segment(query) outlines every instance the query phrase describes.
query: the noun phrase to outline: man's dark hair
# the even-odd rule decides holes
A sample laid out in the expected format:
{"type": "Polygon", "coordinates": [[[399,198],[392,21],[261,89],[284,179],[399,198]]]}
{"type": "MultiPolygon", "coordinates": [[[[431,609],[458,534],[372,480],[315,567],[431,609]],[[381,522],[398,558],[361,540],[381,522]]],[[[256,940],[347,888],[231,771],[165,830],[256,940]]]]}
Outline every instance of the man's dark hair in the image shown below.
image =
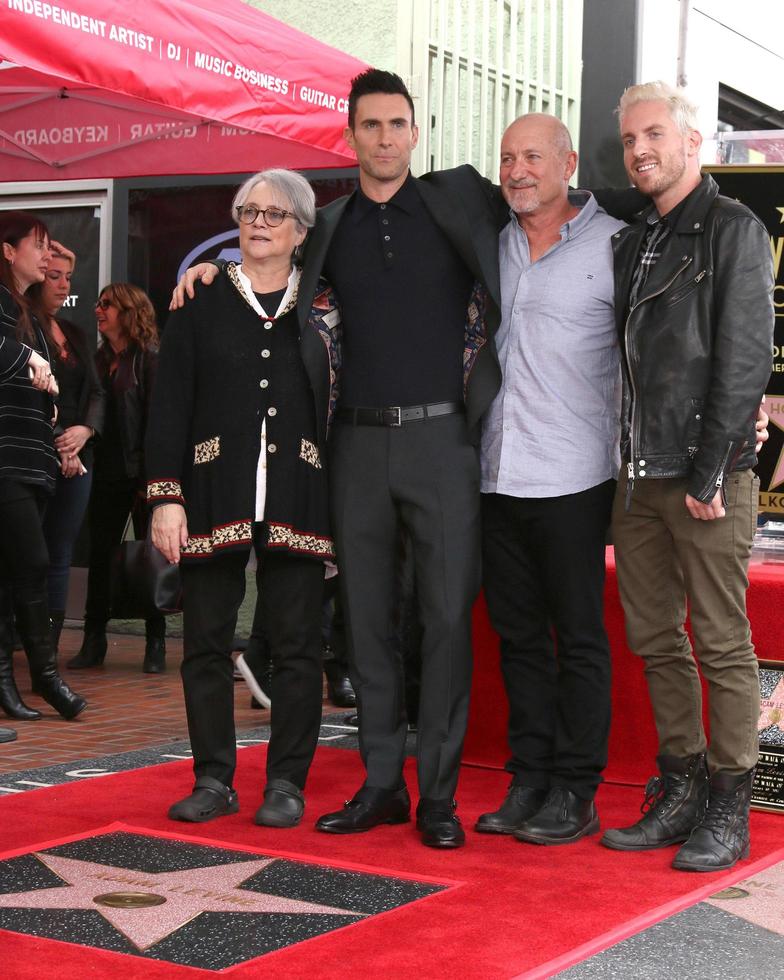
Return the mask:
{"type": "Polygon", "coordinates": [[[353,131],[354,127],[357,102],[361,96],[375,94],[398,94],[404,96],[408,103],[411,110],[411,126],[415,125],[415,114],[413,100],[402,78],[396,74],[378,69],[370,68],[356,76],[352,81],[348,102],[348,125],[353,131]]]}

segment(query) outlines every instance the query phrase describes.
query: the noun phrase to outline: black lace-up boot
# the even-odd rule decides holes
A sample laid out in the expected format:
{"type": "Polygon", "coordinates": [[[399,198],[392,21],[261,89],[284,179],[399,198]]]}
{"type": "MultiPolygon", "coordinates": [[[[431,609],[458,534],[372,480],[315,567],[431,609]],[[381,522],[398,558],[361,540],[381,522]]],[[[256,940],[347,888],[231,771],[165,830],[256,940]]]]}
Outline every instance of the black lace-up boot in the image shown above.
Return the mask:
{"type": "Polygon", "coordinates": [[[709,779],[705,755],[701,753],[682,759],[672,756],[662,755],[657,758],[661,775],[649,780],[645,790],[645,798],[641,807],[643,817],[631,827],[607,830],[601,839],[601,843],[608,848],[620,850],[640,850],[660,848],[685,841],[704,815],[707,803],[709,779]]]}
{"type": "Polygon", "coordinates": [[[672,863],[674,869],[708,872],[730,869],[739,859],[749,857],[749,813],[754,773],[753,769],[741,775],[731,775],[719,772],[711,776],[708,806],[704,816],[687,841],[679,850],[672,863]]]}

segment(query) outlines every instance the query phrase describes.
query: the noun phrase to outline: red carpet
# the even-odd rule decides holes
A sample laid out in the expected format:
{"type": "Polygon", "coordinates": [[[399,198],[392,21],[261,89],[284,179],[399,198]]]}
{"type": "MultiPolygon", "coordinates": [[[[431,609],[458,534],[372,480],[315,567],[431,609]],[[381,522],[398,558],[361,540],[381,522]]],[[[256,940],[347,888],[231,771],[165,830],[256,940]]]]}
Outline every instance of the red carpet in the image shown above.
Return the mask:
{"type": "MultiPolygon", "coordinates": [[[[428,980],[543,977],[677,910],[782,857],[782,816],[774,814],[752,813],[752,858],[726,875],[688,875],[668,868],[673,850],[628,855],[603,849],[595,838],[568,847],[537,848],[505,838],[468,833],[468,846],[452,853],[423,848],[411,825],[379,828],[366,834],[344,837],[316,833],[311,824],[320,813],[337,807],[361,782],[361,767],[354,753],[320,748],[308,788],[305,825],[287,832],[254,827],[251,819],[260,800],[263,755],[256,747],[241,750],[237,785],[243,810],[239,814],[202,825],[173,824],[164,817],[168,803],[186,793],[191,786],[190,763],[180,762],[0,799],[3,858],[120,822],[128,829],[172,834],[181,839],[241,848],[380,873],[460,884],[437,894],[224,971],[237,980],[260,976],[336,980],[373,973],[383,978],[428,980]]],[[[2,931],[3,975],[11,980],[55,974],[60,978],[168,978],[209,976],[215,973],[2,931]]],[[[458,811],[469,829],[480,812],[495,807],[504,795],[507,777],[498,772],[466,768],[461,775],[458,811]]],[[[604,785],[598,799],[603,826],[619,825],[633,819],[640,803],[640,790],[604,785]]],[[[409,762],[409,785],[416,782],[409,762]]]]}

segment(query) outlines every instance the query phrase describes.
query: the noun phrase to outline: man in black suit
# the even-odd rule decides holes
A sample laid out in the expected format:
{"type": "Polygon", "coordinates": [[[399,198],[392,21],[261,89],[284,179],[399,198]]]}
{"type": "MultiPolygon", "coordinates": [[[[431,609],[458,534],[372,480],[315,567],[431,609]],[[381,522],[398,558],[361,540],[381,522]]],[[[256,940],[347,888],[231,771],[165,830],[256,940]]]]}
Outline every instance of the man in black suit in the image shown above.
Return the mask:
{"type": "Polygon", "coordinates": [[[322,209],[308,247],[299,301],[310,297],[321,269],[339,294],[343,320],[343,355],[337,423],[332,432],[331,472],[332,508],[351,657],[352,679],[358,697],[360,751],[368,774],[364,785],[343,809],[320,817],[316,828],[331,833],[361,832],[383,823],[402,823],[410,819],[410,801],[402,776],[407,728],[402,665],[391,635],[394,620],[396,549],[401,527],[411,536],[423,633],[417,759],[420,796],[416,821],[425,845],[444,848],[461,846],[466,838],[455,813],[454,796],[467,717],[471,675],[471,609],[480,585],[478,421],[498,389],[501,377],[491,338],[499,322],[497,235],[504,218],[490,184],[468,166],[413,179],[408,168],[418,135],[411,97],[397,75],[371,69],[353,81],[345,139],[358,155],[360,182],[355,193],[322,209]]]}

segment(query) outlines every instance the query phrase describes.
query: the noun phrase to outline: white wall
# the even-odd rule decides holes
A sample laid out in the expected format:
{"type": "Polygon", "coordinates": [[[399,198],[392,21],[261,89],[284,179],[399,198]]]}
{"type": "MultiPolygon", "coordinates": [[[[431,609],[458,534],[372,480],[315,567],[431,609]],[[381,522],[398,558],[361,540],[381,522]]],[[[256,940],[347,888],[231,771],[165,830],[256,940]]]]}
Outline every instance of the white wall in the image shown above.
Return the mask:
{"type": "Polygon", "coordinates": [[[397,46],[398,0],[323,0],[303,2],[299,0],[244,0],[249,4],[329,45],[333,46],[374,66],[388,71],[398,71],[397,46]]]}

